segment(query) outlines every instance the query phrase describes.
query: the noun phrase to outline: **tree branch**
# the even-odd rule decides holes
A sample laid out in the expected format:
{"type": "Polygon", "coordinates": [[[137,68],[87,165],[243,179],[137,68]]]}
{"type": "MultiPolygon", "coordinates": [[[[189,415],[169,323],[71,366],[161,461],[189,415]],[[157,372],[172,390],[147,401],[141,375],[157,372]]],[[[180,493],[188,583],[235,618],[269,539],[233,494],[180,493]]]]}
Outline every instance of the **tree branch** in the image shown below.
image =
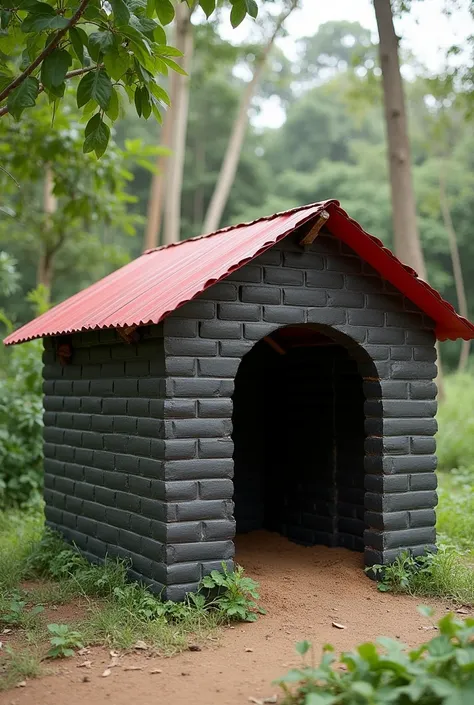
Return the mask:
{"type": "Polygon", "coordinates": [[[63,36],[77,23],[85,11],[90,0],[82,0],[80,5],[76,12],[71,18],[68,24],[62,29],[58,31],[55,37],[27,68],[0,93],[0,103],[16,88],[43,62],[45,58],[55,50],[63,36]]]}
{"type": "MultiPolygon", "coordinates": [[[[89,72],[103,67],[103,64],[95,65],[78,69],[68,72],[65,76],[65,80],[78,76],[82,75],[89,72]]],[[[8,108],[9,107],[5,106],[0,109],[0,117],[8,113],[8,108]]],[[[45,89],[44,84],[40,84],[38,93],[42,93],[45,89]]]]}

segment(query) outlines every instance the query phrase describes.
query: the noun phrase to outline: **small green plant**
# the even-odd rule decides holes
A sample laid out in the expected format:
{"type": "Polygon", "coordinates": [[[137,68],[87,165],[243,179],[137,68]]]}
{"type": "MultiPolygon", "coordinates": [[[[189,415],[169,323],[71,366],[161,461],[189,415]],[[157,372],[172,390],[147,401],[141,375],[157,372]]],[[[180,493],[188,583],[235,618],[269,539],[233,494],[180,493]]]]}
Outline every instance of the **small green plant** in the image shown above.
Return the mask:
{"type": "Polygon", "coordinates": [[[47,627],[49,632],[53,635],[50,639],[51,647],[47,653],[47,658],[62,658],[74,656],[74,648],[83,648],[82,637],[80,632],[72,630],[67,624],[49,624],[47,627]]]}
{"type": "MultiPolygon", "coordinates": [[[[282,688],[284,695],[283,705],[408,705],[416,702],[420,705],[467,705],[474,702],[474,619],[459,620],[449,613],[438,622],[439,635],[417,649],[407,651],[407,647],[396,640],[382,637],[376,641],[363,644],[353,651],[344,653],[337,659],[332,646],[326,644],[320,664],[315,666],[313,649],[308,641],[297,644],[297,650],[304,660],[301,668],[293,669],[276,683],[282,688]],[[311,654],[310,665],[307,660],[307,653],[311,654]],[[346,669],[340,670],[339,663],[346,669]]],[[[431,608],[419,608],[424,615],[433,616],[431,608]]]]}
{"type": "Polygon", "coordinates": [[[32,622],[36,616],[44,610],[43,606],[39,605],[34,606],[31,610],[27,610],[27,605],[26,601],[22,600],[15,596],[9,603],[5,612],[0,615],[0,622],[12,626],[20,627],[32,622]]]}
{"type": "Polygon", "coordinates": [[[12,688],[20,682],[28,678],[35,678],[41,675],[42,670],[41,661],[41,655],[38,649],[32,646],[28,649],[22,648],[15,651],[11,646],[7,645],[5,649],[6,655],[3,665],[2,676],[0,679],[0,691],[12,688]]]}
{"type": "Polygon", "coordinates": [[[213,598],[209,604],[221,611],[229,620],[248,621],[254,621],[258,618],[258,614],[265,614],[264,610],[258,606],[257,601],[259,599],[258,586],[254,580],[244,575],[244,569],[237,565],[234,571],[229,571],[225,563],[222,562],[222,572],[214,570],[202,579],[201,587],[211,591],[213,598]]]}

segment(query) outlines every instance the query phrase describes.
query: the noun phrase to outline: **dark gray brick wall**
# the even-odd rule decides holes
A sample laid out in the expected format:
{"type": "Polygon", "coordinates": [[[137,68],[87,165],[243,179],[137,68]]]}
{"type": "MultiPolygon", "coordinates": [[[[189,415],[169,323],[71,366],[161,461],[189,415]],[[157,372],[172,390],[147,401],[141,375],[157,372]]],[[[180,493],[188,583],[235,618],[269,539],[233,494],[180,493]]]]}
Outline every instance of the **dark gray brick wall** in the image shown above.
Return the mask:
{"type": "Polygon", "coordinates": [[[142,340],[136,344],[127,344],[112,330],[75,335],[71,338],[73,354],[71,363],[62,367],[56,357],[53,341],[46,339],[44,354],[44,386],[45,494],[47,523],[75,543],[92,560],[101,560],[107,555],[124,558],[131,562],[131,575],[143,579],[159,592],[167,583],[166,558],[166,530],[169,512],[173,513],[173,505],[168,504],[164,476],[164,351],[161,325],[142,330],[142,340]]]}
{"type": "MultiPolygon", "coordinates": [[[[358,499],[357,515],[346,515],[347,545],[354,547],[354,535],[364,526],[365,563],[388,563],[406,546],[418,554],[435,543],[436,467],[434,435],[436,431],[435,342],[432,322],[345,246],[330,235],[320,235],[306,253],[298,246],[296,233],[168,317],[161,325],[146,329],[144,341],[130,346],[122,342],[112,330],[73,336],[73,363],[62,368],[55,359],[52,341],[45,341],[45,490],[47,521],[71,539],[93,560],[102,560],[106,553],[132,559],[132,576],[140,576],[171,599],[179,599],[195,588],[203,575],[220,566],[220,561],[232,562],[234,551],[232,400],[235,376],[242,358],[261,338],[288,324],[310,324],[346,347],[362,375],[365,401],[365,496],[358,499]]],[[[351,489],[351,470],[348,466],[342,481],[351,489]]]]}

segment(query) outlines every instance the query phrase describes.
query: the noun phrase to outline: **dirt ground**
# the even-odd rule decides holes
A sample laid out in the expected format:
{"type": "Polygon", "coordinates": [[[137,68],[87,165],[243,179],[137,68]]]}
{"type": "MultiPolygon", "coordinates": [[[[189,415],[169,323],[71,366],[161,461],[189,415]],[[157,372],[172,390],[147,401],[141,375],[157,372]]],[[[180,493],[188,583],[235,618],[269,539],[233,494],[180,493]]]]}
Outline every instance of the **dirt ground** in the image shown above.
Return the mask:
{"type": "MultiPolygon", "coordinates": [[[[261,532],[238,538],[237,561],[260,583],[261,603],[268,612],[255,623],[240,625],[224,630],[220,639],[198,652],[186,652],[172,658],[148,657],[143,654],[124,654],[106,679],[101,675],[111,659],[107,650],[95,648],[85,657],[76,657],[61,664],[55,674],[27,682],[26,687],[0,694],[0,705],[128,705],[134,702],[144,705],[190,705],[241,705],[250,702],[249,698],[267,698],[279,693],[272,681],[300,662],[294,648],[296,642],[306,638],[313,642],[319,655],[322,645],[330,641],[339,652],[381,635],[395,637],[412,647],[430,638],[435,633],[426,628],[429,623],[415,610],[421,599],[380,593],[362,571],[362,556],[344,549],[306,548],[290,543],[278,535],[261,532]],[[85,658],[93,663],[90,669],[77,668],[85,658]],[[344,625],[345,629],[334,628],[333,621],[344,625]],[[142,670],[126,670],[137,666],[142,670]]],[[[427,601],[435,607],[438,616],[447,611],[445,604],[427,601]]]]}

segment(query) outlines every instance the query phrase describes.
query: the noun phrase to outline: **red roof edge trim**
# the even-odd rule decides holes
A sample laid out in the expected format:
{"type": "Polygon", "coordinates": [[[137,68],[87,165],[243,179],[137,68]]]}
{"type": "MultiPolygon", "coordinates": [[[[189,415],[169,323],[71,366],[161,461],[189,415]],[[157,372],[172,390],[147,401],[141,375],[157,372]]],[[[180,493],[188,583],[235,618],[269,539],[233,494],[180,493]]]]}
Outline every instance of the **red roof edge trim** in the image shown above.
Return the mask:
{"type": "Polygon", "coordinates": [[[457,314],[453,306],[443,299],[439,293],[417,275],[416,271],[401,262],[395,256],[380,240],[364,231],[358,223],[349,217],[343,209],[335,205],[330,208],[331,215],[327,226],[332,233],[344,242],[377,271],[383,277],[414,303],[428,316],[436,322],[436,336],[439,341],[462,339],[469,340],[474,338],[474,325],[466,319],[457,314]]]}

